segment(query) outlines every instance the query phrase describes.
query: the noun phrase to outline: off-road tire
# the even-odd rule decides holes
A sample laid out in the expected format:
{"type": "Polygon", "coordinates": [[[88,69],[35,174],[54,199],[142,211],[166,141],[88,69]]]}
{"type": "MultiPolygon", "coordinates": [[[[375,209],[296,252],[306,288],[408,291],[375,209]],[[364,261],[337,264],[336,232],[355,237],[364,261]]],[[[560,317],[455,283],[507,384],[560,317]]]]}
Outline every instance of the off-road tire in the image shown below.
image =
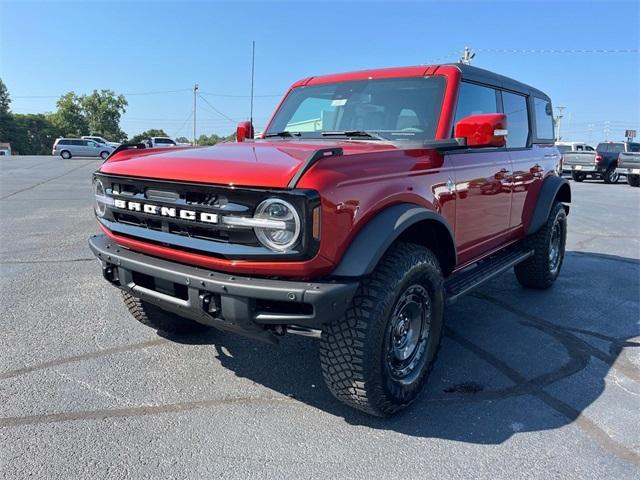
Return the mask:
{"type": "Polygon", "coordinates": [[[619,178],[619,174],[616,171],[616,167],[614,166],[610,166],[605,172],[602,176],[604,183],[609,184],[614,184],[618,183],[619,178]]]}
{"type": "Polygon", "coordinates": [[[183,334],[203,332],[209,329],[210,327],[179,316],[167,311],[163,310],[156,306],[122,291],[124,303],[133,317],[142,324],[161,332],[176,334],[183,334]]]}
{"type": "Polygon", "coordinates": [[[573,181],[578,182],[582,182],[585,180],[586,174],[573,171],[572,170],[571,175],[573,181]]]}
{"type": "Polygon", "coordinates": [[[66,150],[64,150],[60,152],[60,156],[64,159],[68,159],[72,158],[72,156],[70,152],[66,150]]]}
{"type": "Polygon", "coordinates": [[[391,247],[381,260],[372,274],[363,279],[345,315],[327,325],[323,330],[320,345],[321,367],[326,384],[333,395],[344,403],[370,414],[383,417],[393,414],[411,404],[420,393],[435,363],[442,335],[445,298],[443,278],[438,260],[430,250],[414,244],[399,242],[391,247]],[[415,285],[428,293],[430,318],[426,330],[428,335],[421,345],[425,348],[411,375],[412,381],[403,383],[393,378],[387,365],[389,354],[388,343],[390,339],[393,312],[397,311],[399,301],[415,285]]]}
{"type": "Polygon", "coordinates": [[[560,203],[556,201],[551,210],[549,216],[544,226],[539,230],[525,239],[523,247],[534,250],[534,254],[526,260],[515,266],[514,268],[517,279],[522,286],[530,288],[541,289],[547,289],[554,283],[560,272],[564,258],[566,242],[567,226],[567,219],[565,207],[560,203]],[[557,264],[557,268],[552,269],[550,258],[550,244],[555,222],[562,222],[562,231],[560,241],[560,257],[557,264]]]}
{"type": "Polygon", "coordinates": [[[627,182],[630,186],[635,187],[639,187],[640,185],[640,175],[627,175],[627,182]]]}

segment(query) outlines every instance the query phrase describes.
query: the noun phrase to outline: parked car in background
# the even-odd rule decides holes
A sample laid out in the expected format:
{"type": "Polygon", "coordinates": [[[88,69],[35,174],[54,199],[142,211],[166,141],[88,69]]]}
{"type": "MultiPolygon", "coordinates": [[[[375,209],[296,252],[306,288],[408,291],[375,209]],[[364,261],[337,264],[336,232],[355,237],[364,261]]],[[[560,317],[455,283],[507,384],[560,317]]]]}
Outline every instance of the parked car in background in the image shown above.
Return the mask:
{"type": "Polygon", "coordinates": [[[595,155],[595,149],[583,142],[576,142],[562,141],[560,142],[556,142],[555,144],[558,149],[563,156],[562,159],[562,173],[571,173],[571,166],[566,164],[565,159],[565,154],[570,154],[576,152],[591,152],[595,155]]]}
{"type": "Polygon", "coordinates": [[[574,181],[580,182],[587,178],[602,179],[608,184],[617,183],[619,179],[618,160],[620,153],[634,151],[640,151],[640,143],[628,142],[617,142],[610,141],[599,143],[596,148],[596,152],[590,152],[586,151],[580,152],[579,151],[563,154],[564,168],[570,170],[574,181]]]}
{"type": "Polygon", "coordinates": [[[82,136],[81,139],[91,140],[103,145],[107,145],[113,147],[114,149],[121,145],[121,143],[115,142],[111,142],[107,140],[102,137],[96,136],[82,136]]]}
{"type": "Polygon", "coordinates": [[[68,159],[74,156],[81,157],[99,157],[106,159],[115,148],[109,145],[101,144],[94,141],[80,138],[58,138],[55,142],[52,149],[52,155],[59,155],[64,159],[68,159]]]}
{"type": "Polygon", "coordinates": [[[618,174],[626,175],[628,184],[634,187],[640,187],[640,150],[635,146],[640,146],[640,144],[635,144],[631,143],[630,146],[633,150],[620,153],[618,159],[618,165],[617,170],[618,174]]]}
{"type": "Polygon", "coordinates": [[[145,145],[149,148],[154,148],[173,147],[177,146],[175,141],[167,137],[151,137],[145,141],[145,145]]]}
{"type": "Polygon", "coordinates": [[[0,156],[11,156],[11,147],[9,143],[0,143],[0,156]]]}
{"type": "Polygon", "coordinates": [[[556,146],[561,153],[564,153],[570,151],[595,151],[595,148],[592,147],[583,142],[570,142],[560,141],[555,143],[556,146]]]}

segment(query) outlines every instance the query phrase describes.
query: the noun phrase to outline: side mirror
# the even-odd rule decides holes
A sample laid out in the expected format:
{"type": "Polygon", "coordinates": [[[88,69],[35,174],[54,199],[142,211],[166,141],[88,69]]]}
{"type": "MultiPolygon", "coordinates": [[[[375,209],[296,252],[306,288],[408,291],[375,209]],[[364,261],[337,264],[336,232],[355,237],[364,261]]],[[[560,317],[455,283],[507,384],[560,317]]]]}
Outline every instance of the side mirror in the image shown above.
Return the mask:
{"type": "Polygon", "coordinates": [[[492,147],[503,147],[506,145],[507,127],[507,119],[505,114],[497,113],[493,114],[482,114],[466,117],[459,121],[455,126],[455,137],[461,137],[466,139],[466,146],[469,148],[492,147]]]}
{"type": "Polygon", "coordinates": [[[238,122],[236,133],[236,142],[242,142],[246,139],[254,139],[254,129],[252,123],[249,121],[238,122]]]}

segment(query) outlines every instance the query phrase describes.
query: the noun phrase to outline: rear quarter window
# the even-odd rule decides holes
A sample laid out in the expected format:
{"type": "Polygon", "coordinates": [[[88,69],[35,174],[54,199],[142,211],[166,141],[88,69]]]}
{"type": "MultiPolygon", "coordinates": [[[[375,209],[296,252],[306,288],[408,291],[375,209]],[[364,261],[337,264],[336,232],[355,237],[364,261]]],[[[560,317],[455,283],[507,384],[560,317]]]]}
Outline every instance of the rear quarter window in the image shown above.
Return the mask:
{"type": "Polygon", "coordinates": [[[553,114],[551,104],[548,100],[533,96],[536,135],[537,139],[554,139],[553,114]]]}

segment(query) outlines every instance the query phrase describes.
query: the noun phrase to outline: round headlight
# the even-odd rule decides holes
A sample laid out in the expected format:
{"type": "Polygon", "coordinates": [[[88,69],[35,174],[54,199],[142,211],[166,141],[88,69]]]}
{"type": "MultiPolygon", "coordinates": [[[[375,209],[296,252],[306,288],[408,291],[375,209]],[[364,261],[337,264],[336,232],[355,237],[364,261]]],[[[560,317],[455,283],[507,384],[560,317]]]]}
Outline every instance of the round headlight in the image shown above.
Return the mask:
{"type": "Polygon", "coordinates": [[[107,199],[102,181],[96,178],[93,183],[94,189],[94,194],[95,198],[94,207],[96,214],[100,217],[104,216],[106,209],[106,201],[107,199]]]}
{"type": "Polygon", "coordinates": [[[300,235],[301,223],[299,215],[295,208],[289,203],[283,200],[276,198],[270,198],[259,204],[253,218],[266,221],[264,227],[255,227],[254,230],[258,239],[263,245],[272,250],[281,252],[290,249],[297,241],[300,235]]]}

